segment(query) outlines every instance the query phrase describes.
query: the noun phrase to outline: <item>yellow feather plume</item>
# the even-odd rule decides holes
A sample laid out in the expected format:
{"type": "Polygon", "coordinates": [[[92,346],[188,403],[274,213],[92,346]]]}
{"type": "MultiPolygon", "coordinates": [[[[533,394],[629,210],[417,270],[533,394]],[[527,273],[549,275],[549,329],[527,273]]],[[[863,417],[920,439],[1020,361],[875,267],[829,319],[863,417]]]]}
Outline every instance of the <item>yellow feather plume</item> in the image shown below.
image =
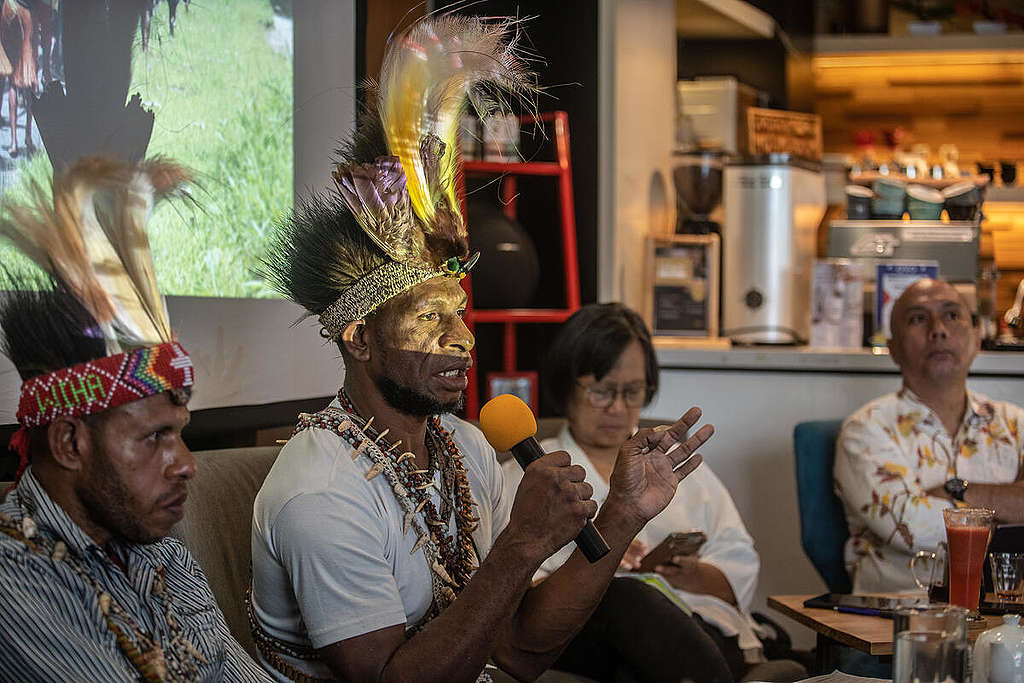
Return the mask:
{"type": "Polygon", "coordinates": [[[89,158],[78,161],[56,180],[49,194],[37,183],[30,186],[30,204],[7,204],[0,222],[0,233],[43,269],[66,284],[103,329],[109,354],[171,340],[171,330],[165,305],[158,291],[146,228],[146,224],[155,202],[190,181],[190,175],[184,168],[165,160],[150,161],[133,167],[119,161],[100,158],[89,158]]]}
{"type": "Polygon", "coordinates": [[[536,91],[535,78],[525,67],[516,50],[519,22],[513,18],[488,23],[476,17],[448,14],[420,21],[404,33],[393,39],[384,58],[379,82],[378,107],[390,153],[398,158],[405,173],[409,199],[427,237],[427,243],[465,244],[466,233],[456,194],[457,140],[460,119],[469,101],[480,115],[486,115],[501,104],[492,96],[501,89],[524,99],[536,91]],[[492,86],[488,92],[479,88],[484,82],[492,86]]]}

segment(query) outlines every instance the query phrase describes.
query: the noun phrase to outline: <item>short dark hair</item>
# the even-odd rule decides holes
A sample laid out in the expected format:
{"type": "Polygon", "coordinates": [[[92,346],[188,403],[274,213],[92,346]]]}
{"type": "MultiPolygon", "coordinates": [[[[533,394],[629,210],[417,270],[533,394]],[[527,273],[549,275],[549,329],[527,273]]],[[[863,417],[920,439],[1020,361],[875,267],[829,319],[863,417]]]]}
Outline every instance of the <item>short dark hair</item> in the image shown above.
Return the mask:
{"type": "Polygon", "coordinates": [[[8,357],[23,380],[107,356],[105,343],[98,324],[64,283],[48,276],[26,270],[14,271],[3,268],[0,283],[0,334],[0,353],[8,357]]]}
{"type": "Polygon", "coordinates": [[[580,377],[592,374],[599,381],[611,370],[629,343],[635,340],[639,342],[644,353],[647,390],[645,405],[652,399],[658,388],[658,365],[649,330],[640,316],[634,311],[619,303],[585,305],[569,318],[560,329],[546,357],[543,373],[545,395],[557,413],[564,416],[576,382],[580,377]]]}

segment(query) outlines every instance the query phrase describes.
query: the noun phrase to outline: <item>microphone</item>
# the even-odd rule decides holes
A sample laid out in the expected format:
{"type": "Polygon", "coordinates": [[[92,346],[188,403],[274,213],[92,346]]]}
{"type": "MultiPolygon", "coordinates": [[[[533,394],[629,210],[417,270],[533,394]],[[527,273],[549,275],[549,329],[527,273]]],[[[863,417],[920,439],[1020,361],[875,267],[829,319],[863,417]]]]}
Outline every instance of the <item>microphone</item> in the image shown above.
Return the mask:
{"type": "MultiPolygon", "coordinates": [[[[536,420],[530,408],[519,398],[511,394],[501,394],[487,402],[481,409],[479,415],[480,427],[489,443],[498,451],[510,451],[524,471],[531,463],[545,455],[535,437],[537,430],[536,420]]],[[[591,521],[587,520],[585,526],[576,538],[577,545],[587,559],[592,563],[596,562],[607,554],[611,549],[591,521]]]]}

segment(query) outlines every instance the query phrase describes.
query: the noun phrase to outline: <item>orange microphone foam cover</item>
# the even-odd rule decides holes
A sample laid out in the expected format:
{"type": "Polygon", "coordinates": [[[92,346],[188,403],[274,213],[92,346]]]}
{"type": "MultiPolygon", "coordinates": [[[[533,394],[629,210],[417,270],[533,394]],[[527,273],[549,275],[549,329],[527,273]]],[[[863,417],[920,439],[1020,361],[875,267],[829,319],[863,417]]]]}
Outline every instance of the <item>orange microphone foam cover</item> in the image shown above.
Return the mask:
{"type": "Polygon", "coordinates": [[[524,440],[535,435],[537,431],[536,420],[528,405],[515,395],[509,394],[501,394],[487,402],[481,409],[479,415],[480,427],[486,438],[497,452],[509,451],[514,446],[524,440]]]}

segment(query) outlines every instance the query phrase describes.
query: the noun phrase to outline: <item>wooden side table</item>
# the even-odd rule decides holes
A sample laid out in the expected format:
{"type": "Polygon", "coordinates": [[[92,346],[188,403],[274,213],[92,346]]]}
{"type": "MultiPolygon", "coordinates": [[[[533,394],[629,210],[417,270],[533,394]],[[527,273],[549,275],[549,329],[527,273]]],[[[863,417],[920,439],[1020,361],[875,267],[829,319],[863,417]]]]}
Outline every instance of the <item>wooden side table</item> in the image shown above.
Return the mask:
{"type": "MultiPolygon", "coordinates": [[[[887,618],[839,612],[834,610],[804,607],[803,603],[814,595],[782,595],[768,597],[767,603],[769,607],[812,629],[817,634],[816,665],[818,673],[829,673],[837,667],[839,647],[845,645],[874,656],[891,656],[893,652],[893,621],[887,618]]],[[[973,643],[981,632],[1002,623],[1001,616],[983,615],[984,623],[968,631],[969,640],[973,643]]]]}

